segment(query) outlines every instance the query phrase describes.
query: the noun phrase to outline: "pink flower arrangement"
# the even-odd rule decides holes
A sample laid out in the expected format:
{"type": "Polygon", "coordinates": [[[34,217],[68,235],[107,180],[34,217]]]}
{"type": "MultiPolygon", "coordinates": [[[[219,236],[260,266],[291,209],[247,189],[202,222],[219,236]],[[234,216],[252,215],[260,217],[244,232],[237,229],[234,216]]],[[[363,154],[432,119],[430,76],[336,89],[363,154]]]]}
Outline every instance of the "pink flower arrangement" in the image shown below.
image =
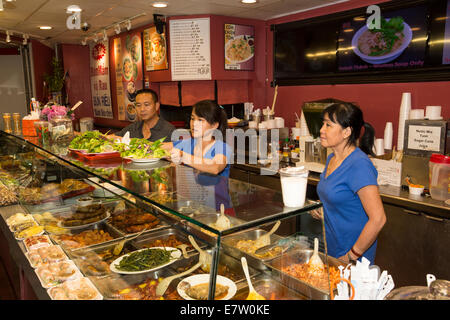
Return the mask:
{"type": "Polygon", "coordinates": [[[51,105],[53,106],[45,106],[41,111],[41,116],[44,120],[51,121],[54,117],[59,116],[67,116],[74,120],[75,118],[73,113],[70,109],[63,106],[55,105],[51,105]]]}

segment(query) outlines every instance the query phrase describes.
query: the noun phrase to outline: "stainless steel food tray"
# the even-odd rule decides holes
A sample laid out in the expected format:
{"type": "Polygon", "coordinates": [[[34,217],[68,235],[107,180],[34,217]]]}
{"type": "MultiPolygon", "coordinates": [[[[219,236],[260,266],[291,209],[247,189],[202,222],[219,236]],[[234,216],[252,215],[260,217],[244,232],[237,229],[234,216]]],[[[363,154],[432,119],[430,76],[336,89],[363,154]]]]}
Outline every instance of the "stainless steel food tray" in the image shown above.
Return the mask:
{"type": "MultiPolygon", "coordinates": [[[[243,270],[240,260],[234,258],[220,251],[219,259],[218,274],[228,278],[235,282],[238,289],[247,285],[246,279],[243,270]]],[[[191,255],[188,259],[181,259],[169,266],[176,274],[182,272],[196,264],[199,260],[199,255],[197,251],[196,253],[191,255]]],[[[251,278],[252,278],[260,274],[260,272],[249,265],[249,273],[251,278]]],[[[199,268],[191,274],[190,274],[182,278],[190,276],[193,274],[199,274],[206,273],[199,268]]],[[[211,250],[204,250],[211,254],[211,250]]]]}
{"type": "MultiPolygon", "coordinates": [[[[243,256],[245,256],[248,262],[248,264],[257,269],[263,271],[268,270],[268,269],[264,262],[274,259],[276,257],[266,259],[262,259],[254,255],[248,253],[239,249],[235,246],[239,240],[256,240],[261,236],[267,233],[267,231],[260,229],[255,229],[251,230],[248,230],[224,237],[222,243],[223,248],[226,253],[239,260],[243,256]]],[[[281,237],[273,233],[270,237],[271,243],[273,243],[281,239],[281,237]]]]}
{"type": "MultiPolygon", "coordinates": [[[[286,252],[284,255],[269,261],[264,264],[271,270],[272,277],[292,289],[313,300],[330,300],[330,294],[329,290],[325,290],[313,286],[305,282],[282,271],[282,267],[286,267],[294,263],[307,263],[312,255],[314,250],[308,249],[303,250],[294,250],[286,252]]],[[[337,267],[341,265],[344,266],[346,265],[338,259],[328,256],[328,260],[323,253],[318,253],[324,264],[327,262],[329,266],[337,267]]]]}
{"type": "Polygon", "coordinates": [[[69,252],[67,251],[77,250],[83,248],[88,248],[101,244],[106,244],[115,241],[115,240],[124,238],[124,235],[111,227],[110,225],[103,221],[103,222],[97,224],[86,228],[73,230],[70,234],[78,234],[84,231],[89,230],[95,230],[93,229],[103,230],[109,233],[113,239],[104,242],[91,245],[82,247],[72,248],[69,247],[60,242],[54,234],[50,234],[50,236],[51,240],[62,247],[67,254],[69,252]]]}
{"type": "MultiPolygon", "coordinates": [[[[293,290],[284,285],[267,274],[263,273],[263,274],[258,275],[252,280],[252,284],[255,290],[256,291],[268,300],[272,300],[272,294],[275,300],[307,300],[309,299],[300,293],[293,290]]],[[[248,285],[247,285],[240,288],[232,299],[233,300],[245,300],[249,293],[249,289],[248,285]]]]}

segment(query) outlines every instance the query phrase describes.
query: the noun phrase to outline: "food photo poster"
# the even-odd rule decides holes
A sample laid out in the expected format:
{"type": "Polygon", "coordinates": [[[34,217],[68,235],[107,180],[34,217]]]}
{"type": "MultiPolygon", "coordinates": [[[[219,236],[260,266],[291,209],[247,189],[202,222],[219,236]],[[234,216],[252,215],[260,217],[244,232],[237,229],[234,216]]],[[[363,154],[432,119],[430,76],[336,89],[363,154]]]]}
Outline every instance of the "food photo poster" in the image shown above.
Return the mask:
{"type": "Polygon", "coordinates": [[[148,29],[144,30],[143,35],[145,67],[146,71],[164,70],[168,69],[167,48],[167,43],[165,33],[165,25],[163,31],[160,35],[156,30],[156,27],[152,27],[148,29]]]}
{"type": "Polygon", "coordinates": [[[143,88],[142,45],[140,32],[134,32],[114,39],[114,58],[116,77],[116,95],[117,99],[119,120],[135,121],[137,117],[136,109],[134,105],[136,92],[143,88]]]}
{"type": "Polygon", "coordinates": [[[381,11],[381,28],[369,30],[366,24],[366,16],[355,17],[351,20],[342,23],[340,27],[338,43],[338,72],[353,72],[386,69],[392,70],[405,68],[424,67],[427,38],[427,8],[423,5],[387,12],[381,11]]]}
{"type": "Polygon", "coordinates": [[[250,26],[233,24],[225,24],[224,29],[225,37],[225,70],[247,70],[251,71],[254,70],[254,59],[255,37],[254,27],[250,26]]]}

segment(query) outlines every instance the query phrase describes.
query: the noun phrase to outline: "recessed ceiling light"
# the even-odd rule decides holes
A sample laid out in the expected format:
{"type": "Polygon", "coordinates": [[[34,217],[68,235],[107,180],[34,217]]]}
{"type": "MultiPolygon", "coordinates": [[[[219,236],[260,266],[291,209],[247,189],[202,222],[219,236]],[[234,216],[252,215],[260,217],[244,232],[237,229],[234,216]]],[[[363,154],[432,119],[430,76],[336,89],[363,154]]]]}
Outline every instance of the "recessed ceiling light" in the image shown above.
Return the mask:
{"type": "Polygon", "coordinates": [[[66,12],[69,13],[81,12],[83,10],[77,5],[71,5],[66,8],[66,12]]]}
{"type": "Polygon", "coordinates": [[[242,3],[247,4],[252,4],[257,2],[257,0],[241,0],[242,3]]]}
{"type": "Polygon", "coordinates": [[[166,2],[153,2],[152,5],[153,7],[158,8],[164,8],[168,6],[168,3],[166,2]]]}
{"type": "Polygon", "coordinates": [[[50,26],[39,26],[39,29],[44,30],[49,30],[53,28],[50,26]]]}

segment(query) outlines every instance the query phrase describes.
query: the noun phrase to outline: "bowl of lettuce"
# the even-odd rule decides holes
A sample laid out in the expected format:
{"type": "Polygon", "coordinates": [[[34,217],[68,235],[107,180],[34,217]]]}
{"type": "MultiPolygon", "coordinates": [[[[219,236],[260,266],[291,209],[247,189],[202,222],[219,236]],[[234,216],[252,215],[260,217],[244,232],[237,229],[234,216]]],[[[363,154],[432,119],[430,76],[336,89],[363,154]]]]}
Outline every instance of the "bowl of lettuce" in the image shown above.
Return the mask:
{"type": "Polygon", "coordinates": [[[87,154],[100,154],[118,152],[118,151],[113,141],[107,138],[106,135],[101,133],[97,131],[87,131],[82,134],[74,138],[71,142],[69,146],[70,150],[76,150],[81,151],[87,154]]]}
{"type": "Polygon", "coordinates": [[[126,159],[132,160],[134,162],[155,162],[159,160],[168,156],[168,152],[162,148],[162,144],[165,138],[160,139],[154,142],[151,142],[146,139],[132,138],[126,150],[121,151],[121,156],[126,159]]]}

